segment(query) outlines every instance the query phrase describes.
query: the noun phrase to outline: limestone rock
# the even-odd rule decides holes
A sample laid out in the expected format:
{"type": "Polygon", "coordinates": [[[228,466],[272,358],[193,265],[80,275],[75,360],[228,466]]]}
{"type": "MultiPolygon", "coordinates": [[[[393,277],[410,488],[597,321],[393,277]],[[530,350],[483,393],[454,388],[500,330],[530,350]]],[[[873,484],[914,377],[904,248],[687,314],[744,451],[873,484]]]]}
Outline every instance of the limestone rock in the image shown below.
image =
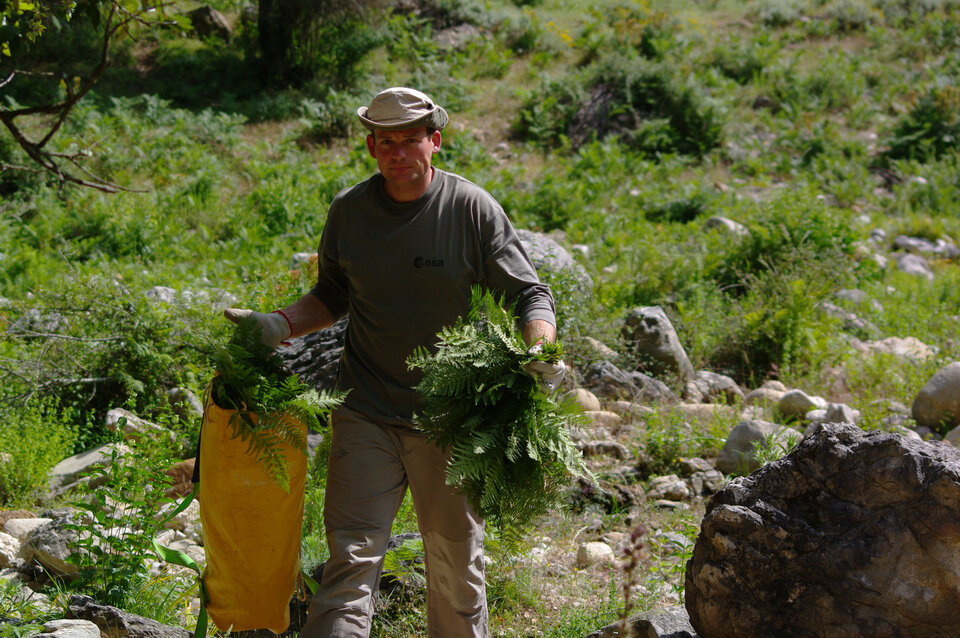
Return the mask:
{"type": "Polygon", "coordinates": [[[621,423],[622,419],[617,413],[611,411],[598,410],[594,411],[585,411],[584,415],[589,419],[592,426],[614,429],[621,423]]]}
{"type": "Polygon", "coordinates": [[[224,16],[219,12],[208,6],[202,6],[191,11],[187,14],[191,21],[193,27],[199,37],[216,37],[225,41],[229,41],[232,33],[231,29],[224,16]]]}
{"type": "Polygon", "coordinates": [[[570,398],[586,412],[601,410],[601,404],[598,398],[590,391],[584,388],[577,388],[570,392],[570,398]]]}
{"type": "Polygon", "coordinates": [[[629,460],[632,456],[630,450],[622,444],[615,441],[587,441],[579,445],[584,457],[590,457],[605,456],[615,458],[621,460],[629,460]]]}
{"type": "Polygon", "coordinates": [[[890,354],[906,358],[923,360],[935,355],[940,350],[934,346],[928,346],[915,337],[889,337],[878,341],[861,341],[854,338],[850,340],[850,345],[859,352],[868,353],[890,354]]]}
{"type": "Polygon", "coordinates": [[[189,421],[193,419],[201,418],[203,414],[203,405],[200,399],[193,392],[188,389],[179,387],[169,389],[166,393],[167,399],[175,414],[185,421],[189,421]]]}
{"type": "Polygon", "coordinates": [[[114,607],[101,604],[88,596],[74,595],[69,599],[68,618],[88,620],[96,624],[101,632],[103,638],[190,638],[192,634],[184,629],[165,625],[154,620],[126,612],[114,607]]]}
{"type": "Polygon", "coordinates": [[[927,261],[924,257],[911,253],[901,253],[894,256],[899,270],[907,274],[933,281],[934,274],[927,261]]]}
{"type": "Polygon", "coordinates": [[[629,400],[634,402],[661,403],[676,403],[676,395],[662,382],[639,372],[625,372],[606,360],[590,364],[585,373],[585,385],[601,396],[629,400]]]}
{"type": "Polygon", "coordinates": [[[709,501],[700,534],[686,570],[686,606],[693,626],[702,638],[769,638],[892,636],[956,637],[960,632],[957,604],[960,592],[960,451],[940,443],[925,442],[879,431],[865,432],[849,424],[824,424],[817,433],[804,439],[792,453],[745,478],[735,479],[709,501]]]}
{"type": "Polygon", "coordinates": [[[517,229],[517,234],[524,248],[538,272],[545,272],[559,274],[564,273],[572,276],[580,292],[589,293],[593,290],[593,283],[592,279],[584,267],[575,260],[571,254],[559,244],[548,236],[525,229],[517,229]]]}
{"type": "Polygon", "coordinates": [[[760,405],[776,405],[787,391],[765,387],[761,387],[751,391],[745,396],[744,403],[749,406],[760,405]]]}
{"type": "Polygon", "coordinates": [[[744,393],[731,377],[704,370],[696,371],[696,377],[684,385],[682,396],[686,401],[693,403],[712,403],[723,402],[731,404],[744,400],[744,393]]]}
{"type": "Polygon", "coordinates": [[[709,230],[716,229],[721,230],[733,237],[738,238],[746,236],[750,234],[749,229],[744,225],[723,216],[711,216],[704,224],[704,230],[709,230]]]}
{"type": "Polygon", "coordinates": [[[84,620],[59,619],[49,621],[42,626],[41,633],[37,634],[35,638],[100,638],[100,630],[95,623],[84,620]]]}
{"type": "Polygon", "coordinates": [[[686,610],[681,605],[630,616],[627,620],[627,633],[621,633],[622,623],[618,621],[590,634],[585,638],[624,638],[628,636],[635,638],[698,638],[691,624],[686,610]]]}
{"type": "Polygon", "coordinates": [[[16,518],[8,520],[3,526],[2,531],[21,542],[25,540],[33,530],[46,524],[50,523],[54,519],[43,517],[35,517],[31,518],[16,518]]]}
{"type": "Polygon", "coordinates": [[[912,415],[918,425],[928,427],[934,430],[948,429],[960,425],[960,362],[954,362],[938,370],[921,389],[915,399],[912,406],[912,415]]]}
{"type": "Polygon", "coordinates": [[[646,494],[648,500],[659,500],[682,501],[690,497],[690,489],[685,482],[675,475],[667,475],[652,478],[649,482],[646,494]]]}
{"type": "Polygon", "coordinates": [[[49,481],[50,488],[56,492],[60,488],[65,488],[78,480],[80,476],[98,467],[104,467],[111,462],[114,450],[121,456],[130,453],[130,448],[122,444],[110,443],[67,458],[59,462],[52,470],[49,481]]]}
{"type": "Polygon", "coordinates": [[[760,462],[756,457],[753,446],[754,442],[765,446],[768,440],[773,444],[789,448],[791,444],[790,437],[800,439],[800,433],[771,422],[758,419],[748,419],[742,421],[732,429],[715,463],[716,469],[726,473],[742,473],[751,471],[760,467],[760,462]]]}
{"type": "Polygon", "coordinates": [[[339,369],[339,361],[343,348],[348,320],[345,316],[328,328],[289,340],[290,346],[279,348],[277,352],[291,372],[297,374],[304,383],[321,390],[331,390],[335,388],[339,369]]]}
{"type": "Polygon", "coordinates": [[[596,541],[579,544],[577,554],[576,563],[578,567],[583,568],[596,564],[611,563],[615,561],[614,551],[610,546],[603,542],[596,541]]]}
{"type": "Polygon", "coordinates": [[[826,401],[820,397],[811,396],[800,390],[791,390],[783,395],[778,402],[777,407],[780,413],[788,417],[802,417],[809,411],[826,407],[826,401]]]}
{"type": "Polygon", "coordinates": [[[4,532],[0,532],[0,568],[3,568],[16,565],[20,562],[20,554],[21,544],[16,538],[11,535],[4,532]]]}
{"type": "Polygon", "coordinates": [[[62,575],[73,576],[79,573],[78,566],[66,561],[72,552],[71,543],[77,536],[75,531],[64,527],[65,519],[55,519],[32,530],[23,541],[22,556],[27,561],[35,560],[53,575],[62,575]]]}
{"type": "Polygon", "coordinates": [[[172,432],[157,424],[144,420],[124,408],[116,408],[108,411],[105,420],[105,427],[112,432],[116,432],[122,425],[124,434],[132,439],[136,440],[145,436],[153,438],[158,436],[165,437],[171,440],[175,438],[172,432]]]}
{"type": "Polygon", "coordinates": [[[588,347],[590,352],[595,358],[603,360],[611,361],[615,360],[618,356],[617,352],[605,344],[591,337],[585,337],[584,341],[588,347]]]}
{"type": "Polygon", "coordinates": [[[682,346],[674,328],[666,314],[660,306],[649,306],[634,309],[627,317],[622,330],[622,335],[629,348],[641,361],[642,370],[658,378],[678,379],[681,383],[694,378],[695,372],[682,346]]]}

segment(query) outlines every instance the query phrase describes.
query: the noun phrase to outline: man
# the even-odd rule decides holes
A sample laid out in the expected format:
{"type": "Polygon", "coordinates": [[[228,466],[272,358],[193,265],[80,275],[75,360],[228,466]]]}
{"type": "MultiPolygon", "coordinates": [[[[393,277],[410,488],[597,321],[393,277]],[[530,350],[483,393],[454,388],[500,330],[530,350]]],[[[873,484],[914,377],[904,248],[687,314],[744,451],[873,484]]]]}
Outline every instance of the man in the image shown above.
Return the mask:
{"type": "MultiPolygon", "coordinates": [[[[423,541],[428,585],[428,625],[431,638],[486,637],[487,615],[483,568],[483,524],[464,499],[445,484],[446,454],[412,427],[421,372],[409,370],[405,360],[418,346],[434,346],[438,331],[468,313],[471,285],[481,284],[515,302],[525,340],[530,347],[556,338],[554,303],[549,289],[542,284],[501,207],[486,191],[461,177],[432,167],[449,115],[420,91],[401,87],[384,90],[356,113],[369,132],[366,145],[380,172],[337,195],[331,204],[318,251],[318,281],[311,291],[289,307],[267,314],[231,308],[224,313],[232,320],[252,315],[262,327],[263,340],[274,347],[286,339],[326,327],[345,314],[350,317],[340,369],[339,388],[349,390],[343,406],[334,412],[324,515],[330,555],[301,636],[308,638],[367,637],[384,554],[394,518],[409,485],[423,541]]],[[[535,362],[529,371],[551,387],[560,382],[564,366],[535,362]]]]}

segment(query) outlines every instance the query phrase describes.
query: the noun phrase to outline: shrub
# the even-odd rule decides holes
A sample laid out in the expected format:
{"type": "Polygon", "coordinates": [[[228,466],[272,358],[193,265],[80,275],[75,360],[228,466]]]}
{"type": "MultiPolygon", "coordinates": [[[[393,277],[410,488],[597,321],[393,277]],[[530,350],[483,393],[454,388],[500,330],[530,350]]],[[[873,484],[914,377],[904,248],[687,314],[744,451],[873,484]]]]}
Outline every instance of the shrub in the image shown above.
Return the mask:
{"type": "Polygon", "coordinates": [[[565,82],[552,81],[528,98],[522,108],[515,128],[522,135],[544,145],[568,137],[575,149],[592,139],[603,139],[608,136],[618,136],[631,147],[645,154],[677,153],[701,157],[722,142],[722,126],[719,110],[707,100],[692,79],[681,80],[677,69],[663,63],[650,63],[638,57],[624,61],[617,59],[598,63],[590,72],[569,78],[565,82]]]}
{"type": "Polygon", "coordinates": [[[884,154],[888,159],[915,159],[921,161],[928,161],[960,149],[960,89],[953,86],[943,86],[930,89],[916,100],[910,111],[900,119],[893,131],[889,147],[884,154]]]}
{"type": "Polygon", "coordinates": [[[30,506],[36,503],[39,497],[43,496],[50,470],[60,461],[70,455],[76,433],[73,426],[60,413],[54,399],[31,398],[23,405],[0,404],[0,463],[0,507],[30,506]]]}

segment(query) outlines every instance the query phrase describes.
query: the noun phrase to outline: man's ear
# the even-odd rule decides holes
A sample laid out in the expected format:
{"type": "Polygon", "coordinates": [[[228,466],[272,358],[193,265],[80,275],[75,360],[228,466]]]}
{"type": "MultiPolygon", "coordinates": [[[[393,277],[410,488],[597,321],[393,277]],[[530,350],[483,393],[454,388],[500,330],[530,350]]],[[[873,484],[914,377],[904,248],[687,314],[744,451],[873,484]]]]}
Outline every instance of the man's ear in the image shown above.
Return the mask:
{"type": "Polygon", "coordinates": [[[372,158],[376,158],[376,150],[374,136],[373,134],[369,134],[366,139],[368,151],[372,158]]]}
{"type": "Polygon", "coordinates": [[[438,153],[441,147],[442,138],[441,134],[439,130],[434,131],[431,137],[431,140],[433,144],[433,153],[438,153]]]}

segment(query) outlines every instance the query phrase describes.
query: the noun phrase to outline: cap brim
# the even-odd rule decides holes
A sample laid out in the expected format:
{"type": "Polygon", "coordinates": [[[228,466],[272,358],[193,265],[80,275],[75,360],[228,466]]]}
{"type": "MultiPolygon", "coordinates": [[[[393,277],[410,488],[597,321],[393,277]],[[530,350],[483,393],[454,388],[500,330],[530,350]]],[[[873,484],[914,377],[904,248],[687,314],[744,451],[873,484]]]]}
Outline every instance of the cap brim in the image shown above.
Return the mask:
{"type": "Polygon", "coordinates": [[[449,119],[445,110],[441,107],[437,106],[429,113],[425,115],[407,120],[398,120],[376,121],[369,119],[367,116],[368,107],[362,105],[357,111],[357,116],[365,127],[370,130],[398,130],[423,126],[428,128],[443,129],[447,124],[449,119]]]}

